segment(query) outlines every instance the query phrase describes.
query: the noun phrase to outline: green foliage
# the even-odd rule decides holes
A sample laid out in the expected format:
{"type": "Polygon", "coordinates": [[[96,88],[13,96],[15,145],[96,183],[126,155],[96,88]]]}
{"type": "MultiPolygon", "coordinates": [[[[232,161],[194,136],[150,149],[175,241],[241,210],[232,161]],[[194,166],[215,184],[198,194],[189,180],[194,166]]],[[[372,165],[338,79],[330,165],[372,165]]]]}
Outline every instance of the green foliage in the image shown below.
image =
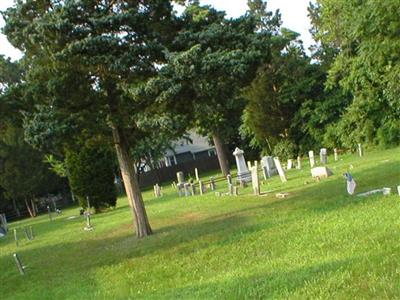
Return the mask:
{"type": "Polygon", "coordinates": [[[81,206],[85,208],[87,207],[87,197],[89,197],[91,206],[95,207],[96,211],[109,207],[115,207],[117,198],[114,182],[113,164],[113,160],[109,151],[97,146],[83,146],[77,151],[67,151],[66,156],[66,163],[69,173],[69,180],[72,190],[77,197],[81,206]]]}
{"type": "Polygon", "coordinates": [[[331,46],[338,53],[334,58],[329,74],[328,86],[340,85],[345,91],[351,93],[353,98],[349,108],[345,111],[335,130],[342,144],[349,147],[361,141],[372,144],[391,145],[398,144],[399,140],[396,134],[383,134],[395,124],[400,117],[400,112],[398,96],[398,84],[400,77],[400,58],[398,54],[400,49],[400,40],[398,36],[398,29],[400,25],[399,13],[400,5],[397,0],[379,1],[368,0],[362,2],[354,0],[319,0],[314,10],[313,22],[316,29],[316,38],[323,43],[331,46]]]}
{"type": "Polygon", "coordinates": [[[56,193],[61,187],[61,180],[48,170],[47,166],[43,161],[43,154],[33,148],[24,141],[22,129],[9,126],[0,133],[0,164],[1,168],[0,177],[0,185],[4,190],[5,196],[10,199],[15,199],[18,201],[31,200],[37,197],[45,196],[49,193],[56,193]]]}
{"type": "Polygon", "coordinates": [[[282,140],[280,140],[274,147],[273,151],[273,155],[279,157],[279,159],[285,161],[289,159],[293,159],[295,156],[297,152],[296,145],[292,142],[286,139],[282,140]]]}

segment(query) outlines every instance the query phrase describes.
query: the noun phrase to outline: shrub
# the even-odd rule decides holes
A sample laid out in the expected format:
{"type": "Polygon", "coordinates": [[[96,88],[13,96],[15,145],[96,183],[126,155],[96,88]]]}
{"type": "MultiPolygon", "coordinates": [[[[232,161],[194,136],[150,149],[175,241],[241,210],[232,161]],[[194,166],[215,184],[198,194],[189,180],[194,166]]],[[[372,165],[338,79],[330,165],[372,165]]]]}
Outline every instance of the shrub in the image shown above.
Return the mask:
{"type": "Polygon", "coordinates": [[[296,147],[294,143],[286,139],[280,141],[274,146],[273,153],[274,156],[278,156],[281,160],[286,160],[295,157],[296,147]]]}
{"type": "Polygon", "coordinates": [[[111,207],[115,207],[117,198],[114,182],[113,165],[113,160],[110,152],[100,147],[86,146],[77,151],[68,150],[66,154],[66,161],[71,189],[77,197],[81,206],[85,208],[87,207],[87,202],[86,197],[88,196],[90,200],[90,205],[94,207],[98,211],[104,208],[111,207]]]}

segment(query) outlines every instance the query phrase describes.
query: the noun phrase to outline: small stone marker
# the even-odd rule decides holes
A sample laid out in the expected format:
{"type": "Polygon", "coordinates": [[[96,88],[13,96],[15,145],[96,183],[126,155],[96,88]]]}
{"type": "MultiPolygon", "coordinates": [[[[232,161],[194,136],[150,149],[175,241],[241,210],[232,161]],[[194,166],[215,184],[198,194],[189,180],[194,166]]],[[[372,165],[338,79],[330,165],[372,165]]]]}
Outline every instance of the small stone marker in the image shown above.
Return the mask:
{"type": "Polygon", "coordinates": [[[15,227],[13,231],[14,233],[14,238],[16,246],[18,247],[18,239],[17,230],[15,227]]]}
{"type": "Polygon", "coordinates": [[[299,169],[301,169],[301,159],[299,155],[297,158],[297,164],[296,168],[299,169]]]}
{"type": "Polygon", "coordinates": [[[320,160],[321,164],[327,164],[327,149],[325,148],[321,148],[320,151],[320,160]]]}
{"type": "Polygon", "coordinates": [[[316,167],[311,169],[311,174],[313,178],[326,178],[332,175],[333,175],[332,171],[328,168],[324,166],[325,167],[316,167]]]}
{"type": "Polygon", "coordinates": [[[283,169],[281,165],[280,161],[278,157],[274,157],[274,162],[276,167],[281,180],[283,183],[288,181],[286,177],[283,169]]]}
{"type": "Polygon", "coordinates": [[[234,188],[233,184],[228,184],[228,193],[229,195],[233,195],[234,193],[234,188]]]}
{"type": "Polygon", "coordinates": [[[196,194],[196,190],[195,185],[194,183],[191,183],[190,186],[191,195],[194,196],[196,194]]]}
{"type": "Polygon", "coordinates": [[[178,195],[179,197],[183,196],[183,190],[182,192],[183,186],[182,184],[178,184],[177,186],[178,190],[178,195]]]}
{"type": "Polygon", "coordinates": [[[338,149],[334,148],[334,160],[337,161],[338,161],[338,155],[337,150],[338,149]]]}
{"type": "Polygon", "coordinates": [[[386,196],[391,194],[391,188],[385,187],[383,189],[383,195],[385,195],[386,196]]]}
{"type": "Polygon", "coordinates": [[[251,162],[252,161],[247,161],[247,164],[248,170],[251,170],[252,167],[251,162]]]}
{"type": "Polygon", "coordinates": [[[190,196],[190,184],[188,183],[184,183],[184,190],[186,198],[188,196],[190,196]]]}
{"type": "Polygon", "coordinates": [[[400,197],[400,185],[398,186],[397,187],[398,194],[400,197]]]}
{"type": "Polygon", "coordinates": [[[154,189],[154,193],[155,197],[161,197],[161,187],[157,184],[153,187],[154,189]]]}
{"type": "Polygon", "coordinates": [[[292,169],[293,162],[292,159],[288,159],[287,164],[287,168],[288,170],[292,169]]]}
{"type": "Polygon", "coordinates": [[[227,176],[227,180],[228,184],[232,184],[232,177],[229,173],[227,176]]]}
{"type": "Polygon", "coordinates": [[[358,153],[361,158],[363,155],[363,151],[362,144],[358,143],[358,153]]]}
{"type": "Polygon", "coordinates": [[[216,185],[215,182],[214,177],[211,177],[210,180],[210,190],[213,191],[216,189],[216,185]]]}
{"type": "Polygon", "coordinates": [[[204,193],[204,186],[201,180],[198,181],[199,185],[199,189],[200,195],[203,195],[204,193]]]}
{"type": "Polygon", "coordinates": [[[195,168],[195,173],[196,181],[199,181],[199,177],[198,170],[199,169],[195,168]]]}
{"type": "Polygon", "coordinates": [[[21,275],[24,275],[25,273],[25,265],[24,267],[17,253],[14,253],[13,256],[18,269],[21,275]]]}
{"type": "Polygon", "coordinates": [[[311,149],[311,152],[310,150],[308,154],[309,156],[310,166],[312,169],[315,165],[315,162],[314,153],[311,149]]]}
{"type": "Polygon", "coordinates": [[[347,190],[348,194],[353,195],[355,191],[356,186],[356,182],[355,181],[350,173],[346,173],[342,175],[346,178],[347,188],[347,190]]]}
{"type": "Polygon", "coordinates": [[[280,193],[277,193],[276,196],[278,198],[287,198],[285,197],[289,196],[289,194],[284,192],[280,193]]]}
{"type": "Polygon", "coordinates": [[[258,175],[258,171],[256,166],[255,166],[251,168],[251,173],[252,183],[253,191],[255,195],[260,195],[260,187],[258,175]]]}
{"type": "Polygon", "coordinates": [[[86,222],[86,226],[84,228],[85,231],[89,231],[93,230],[93,228],[91,224],[90,212],[88,210],[86,213],[85,211],[86,222]]]}
{"type": "Polygon", "coordinates": [[[47,205],[48,214],[50,222],[51,220],[52,222],[52,215],[51,210],[49,205],[47,205]]]}
{"type": "Polygon", "coordinates": [[[182,171],[180,171],[176,173],[177,177],[178,184],[184,183],[185,182],[184,175],[182,171]]]}
{"type": "Polygon", "coordinates": [[[8,226],[6,216],[3,212],[3,214],[0,214],[0,234],[7,235],[8,230],[8,226]]]}
{"type": "Polygon", "coordinates": [[[234,196],[238,196],[238,187],[237,186],[233,186],[233,194],[234,196]]]}

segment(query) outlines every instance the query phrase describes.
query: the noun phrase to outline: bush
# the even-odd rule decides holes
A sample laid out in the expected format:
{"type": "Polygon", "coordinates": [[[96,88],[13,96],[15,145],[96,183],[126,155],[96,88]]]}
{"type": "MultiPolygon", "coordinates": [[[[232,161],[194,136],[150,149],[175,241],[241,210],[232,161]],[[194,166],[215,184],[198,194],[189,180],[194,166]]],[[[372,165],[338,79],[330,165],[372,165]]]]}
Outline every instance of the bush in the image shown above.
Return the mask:
{"type": "Polygon", "coordinates": [[[273,153],[274,156],[278,156],[280,160],[286,161],[284,160],[290,159],[295,157],[296,147],[294,143],[286,139],[280,141],[274,146],[273,153]]]}
{"type": "Polygon", "coordinates": [[[376,142],[383,148],[387,148],[399,145],[400,143],[400,121],[398,120],[389,120],[380,127],[377,132],[376,142]]]}
{"type": "Polygon", "coordinates": [[[113,160],[110,152],[100,147],[92,147],[83,147],[78,151],[67,151],[66,156],[66,162],[69,175],[69,181],[72,190],[77,197],[81,206],[85,208],[87,207],[87,202],[86,197],[88,196],[90,200],[90,205],[98,211],[104,208],[111,207],[115,207],[117,198],[114,182],[113,165],[113,160]]]}

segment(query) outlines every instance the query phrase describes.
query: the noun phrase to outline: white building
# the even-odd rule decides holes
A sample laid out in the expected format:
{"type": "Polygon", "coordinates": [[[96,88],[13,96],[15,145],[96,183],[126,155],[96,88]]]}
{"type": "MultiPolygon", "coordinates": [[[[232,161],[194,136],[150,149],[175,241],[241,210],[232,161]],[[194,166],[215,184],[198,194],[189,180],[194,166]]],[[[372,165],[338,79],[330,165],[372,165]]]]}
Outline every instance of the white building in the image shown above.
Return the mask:
{"type": "Polygon", "coordinates": [[[190,132],[189,138],[193,141],[191,142],[185,139],[181,139],[173,143],[174,151],[168,150],[164,158],[165,166],[170,166],[174,165],[188,161],[201,159],[217,155],[216,154],[215,147],[209,144],[207,138],[201,136],[194,132],[190,132]]]}

